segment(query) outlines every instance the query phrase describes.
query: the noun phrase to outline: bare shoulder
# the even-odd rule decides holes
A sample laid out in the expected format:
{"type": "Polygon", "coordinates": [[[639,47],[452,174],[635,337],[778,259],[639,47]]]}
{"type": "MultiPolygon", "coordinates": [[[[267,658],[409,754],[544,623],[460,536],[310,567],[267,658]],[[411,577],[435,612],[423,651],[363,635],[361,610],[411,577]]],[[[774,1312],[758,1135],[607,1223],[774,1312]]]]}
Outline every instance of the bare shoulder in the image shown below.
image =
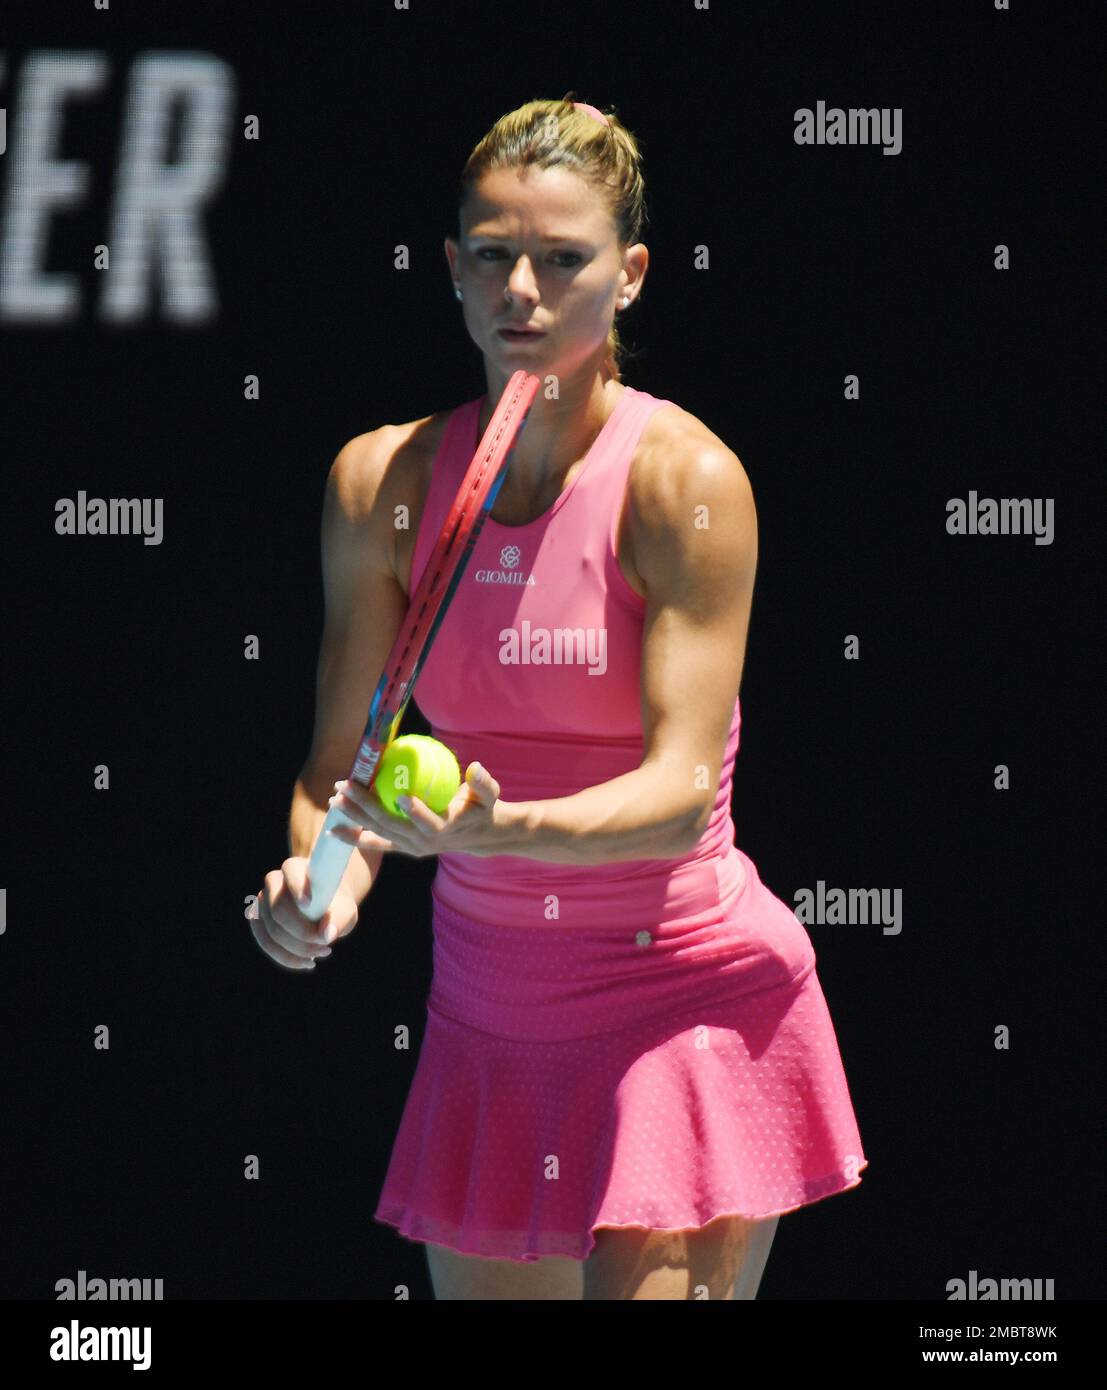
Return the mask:
{"type": "Polygon", "coordinates": [[[712,494],[724,496],[744,505],[753,506],[752,486],[740,458],[723,440],[693,414],[671,402],[654,412],[643,431],[628,480],[628,486],[635,513],[641,518],[653,517],[659,520],[675,507],[684,508],[692,491],[708,488],[712,494]]]}
{"type": "Polygon", "coordinates": [[[427,455],[427,433],[437,433],[449,412],[439,413],[403,424],[385,424],[355,436],[345,443],[338,452],[331,467],[331,477],[337,498],[347,516],[352,520],[367,517],[372,510],[392,500],[405,500],[411,478],[427,455]]]}
{"type": "Polygon", "coordinates": [[[355,543],[359,533],[366,552],[377,556],[406,591],[411,560],[403,539],[417,529],[426,497],[434,456],[451,411],[447,410],[401,424],[386,424],[353,437],[340,449],[332,465],[328,486],[327,515],[335,525],[355,543]],[[395,520],[400,514],[408,517],[408,530],[399,530],[395,520]]]}

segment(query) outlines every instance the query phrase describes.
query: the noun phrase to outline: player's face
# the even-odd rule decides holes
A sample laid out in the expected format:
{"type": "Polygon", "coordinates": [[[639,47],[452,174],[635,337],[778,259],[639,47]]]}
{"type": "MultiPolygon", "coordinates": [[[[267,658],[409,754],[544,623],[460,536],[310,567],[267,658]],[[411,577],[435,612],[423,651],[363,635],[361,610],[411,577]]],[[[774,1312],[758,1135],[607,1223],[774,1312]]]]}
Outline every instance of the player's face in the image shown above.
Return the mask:
{"type": "Polygon", "coordinates": [[[460,244],[449,238],[446,247],[455,281],[461,286],[466,327],[481,350],[508,373],[517,370],[567,371],[605,346],[621,284],[623,261],[611,214],[599,193],[581,176],[563,169],[490,170],[477,182],[462,212],[460,244]],[[535,336],[510,338],[500,331],[515,322],[541,329],[535,336]]]}

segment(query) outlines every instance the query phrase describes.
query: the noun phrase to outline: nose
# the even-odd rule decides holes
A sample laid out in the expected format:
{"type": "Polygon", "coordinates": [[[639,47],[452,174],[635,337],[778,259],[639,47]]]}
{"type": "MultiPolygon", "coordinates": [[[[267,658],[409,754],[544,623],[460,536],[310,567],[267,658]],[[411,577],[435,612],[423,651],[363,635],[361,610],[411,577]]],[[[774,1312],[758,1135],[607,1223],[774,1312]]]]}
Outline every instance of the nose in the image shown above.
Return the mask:
{"type": "Polygon", "coordinates": [[[507,287],[509,292],[514,296],[532,299],[537,299],[537,282],[529,258],[525,255],[521,255],[513,267],[509,276],[507,287]]]}

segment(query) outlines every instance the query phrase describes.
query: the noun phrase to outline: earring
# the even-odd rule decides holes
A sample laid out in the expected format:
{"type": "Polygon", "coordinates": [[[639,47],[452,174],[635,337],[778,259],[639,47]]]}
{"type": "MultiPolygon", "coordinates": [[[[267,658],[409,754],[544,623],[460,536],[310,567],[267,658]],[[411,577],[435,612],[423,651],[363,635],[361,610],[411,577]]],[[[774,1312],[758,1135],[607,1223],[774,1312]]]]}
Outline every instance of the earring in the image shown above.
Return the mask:
{"type": "Polygon", "coordinates": [[[620,302],[622,308],[625,308],[629,305],[630,301],[629,297],[624,297],[620,302]]]}
{"type": "Polygon", "coordinates": [[[462,292],[459,287],[455,286],[455,295],[458,300],[462,300],[463,297],[462,292]]]}

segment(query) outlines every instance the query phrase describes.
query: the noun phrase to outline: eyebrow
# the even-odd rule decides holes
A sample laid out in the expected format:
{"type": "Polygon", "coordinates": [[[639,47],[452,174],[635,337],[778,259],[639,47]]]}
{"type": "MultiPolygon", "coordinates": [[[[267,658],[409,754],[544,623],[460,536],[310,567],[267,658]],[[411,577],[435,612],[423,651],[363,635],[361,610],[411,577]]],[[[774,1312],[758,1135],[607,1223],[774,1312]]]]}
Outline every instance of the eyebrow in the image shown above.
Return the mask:
{"type": "MultiPolygon", "coordinates": [[[[572,241],[570,242],[587,243],[590,239],[584,236],[569,234],[556,234],[541,237],[540,241],[544,243],[572,241]]],[[[491,232],[482,232],[474,231],[468,235],[467,240],[482,238],[497,240],[508,240],[511,238],[505,234],[499,234],[491,232]]]]}

